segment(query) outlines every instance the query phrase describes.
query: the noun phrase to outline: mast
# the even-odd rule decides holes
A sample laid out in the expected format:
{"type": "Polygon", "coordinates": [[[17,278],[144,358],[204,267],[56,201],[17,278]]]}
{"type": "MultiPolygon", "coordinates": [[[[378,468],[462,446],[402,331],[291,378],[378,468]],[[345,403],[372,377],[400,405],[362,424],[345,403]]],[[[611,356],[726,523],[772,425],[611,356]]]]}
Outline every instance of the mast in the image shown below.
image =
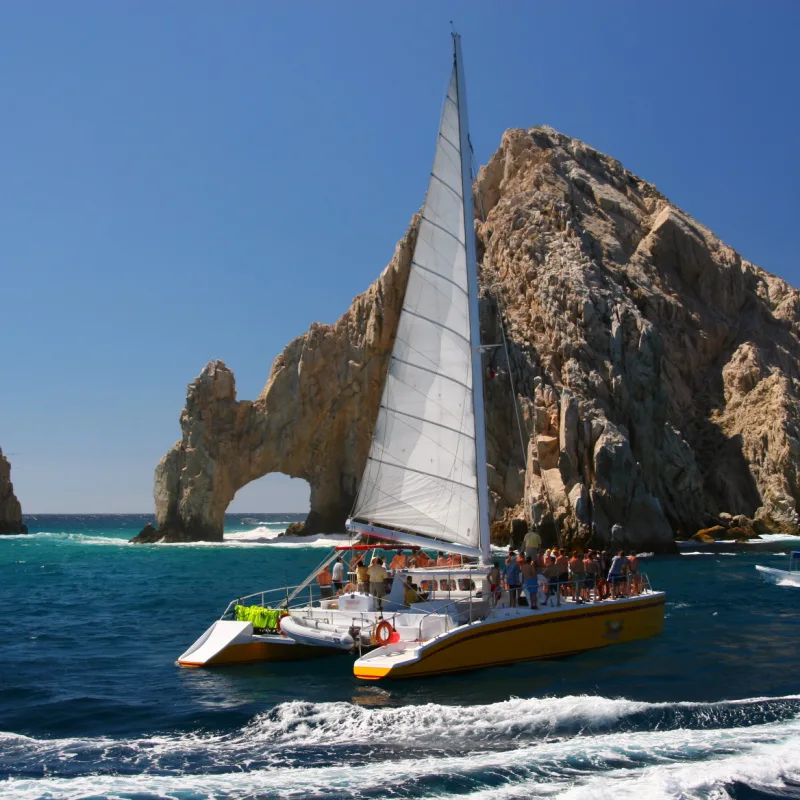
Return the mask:
{"type": "Polygon", "coordinates": [[[482,356],[480,334],[478,273],[474,227],[474,214],[471,165],[471,143],[469,138],[465,79],[464,75],[460,34],[452,32],[453,37],[458,108],[463,205],[470,321],[470,336],[472,351],[472,391],[476,452],[477,486],[481,560],[487,564],[491,562],[488,485],[485,425],[482,356]]]}

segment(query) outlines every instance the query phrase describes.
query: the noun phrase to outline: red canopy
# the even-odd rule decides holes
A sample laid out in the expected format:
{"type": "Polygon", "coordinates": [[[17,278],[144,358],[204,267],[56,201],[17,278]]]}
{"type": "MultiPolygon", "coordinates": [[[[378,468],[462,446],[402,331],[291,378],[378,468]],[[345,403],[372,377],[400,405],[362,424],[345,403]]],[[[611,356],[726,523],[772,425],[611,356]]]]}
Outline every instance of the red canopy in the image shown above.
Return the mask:
{"type": "Polygon", "coordinates": [[[393,550],[405,550],[418,551],[422,549],[418,546],[404,545],[394,545],[375,543],[377,544],[365,545],[341,545],[334,548],[337,551],[346,551],[350,550],[359,551],[365,551],[374,549],[393,550]]]}

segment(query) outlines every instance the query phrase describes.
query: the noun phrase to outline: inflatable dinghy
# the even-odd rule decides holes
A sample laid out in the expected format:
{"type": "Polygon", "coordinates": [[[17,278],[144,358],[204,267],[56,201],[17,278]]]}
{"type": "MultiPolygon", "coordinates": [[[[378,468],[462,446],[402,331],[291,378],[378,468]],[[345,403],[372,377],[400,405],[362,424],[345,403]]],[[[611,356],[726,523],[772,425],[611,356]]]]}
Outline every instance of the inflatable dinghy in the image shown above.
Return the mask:
{"type": "Polygon", "coordinates": [[[354,649],[354,640],[350,633],[325,622],[313,618],[288,616],[281,619],[281,632],[299,644],[332,648],[346,651],[354,649]]]}

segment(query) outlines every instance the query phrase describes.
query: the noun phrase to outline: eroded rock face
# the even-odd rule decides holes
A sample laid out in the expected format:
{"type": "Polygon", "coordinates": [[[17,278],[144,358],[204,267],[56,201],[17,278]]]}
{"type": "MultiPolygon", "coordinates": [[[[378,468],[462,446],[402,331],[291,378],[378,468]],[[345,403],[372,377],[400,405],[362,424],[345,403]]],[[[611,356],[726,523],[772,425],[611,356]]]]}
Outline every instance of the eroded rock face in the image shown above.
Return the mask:
{"type": "Polygon", "coordinates": [[[0,535],[28,533],[28,529],[22,521],[22,513],[21,506],[14,493],[11,477],[11,464],[0,449],[0,535]]]}
{"type": "Polygon", "coordinates": [[[558,521],[567,531],[591,522],[606,541],[612,521],[622,523],[626,544],[668,550],[675,531],[687,536],[718,521],[721,513],[755,517],[774,529],[797,530],[799,489],[796,466],[798,447],[798,291],[748,262],[618,162],[549,128],[507,131],[499,150],[477,179],[489,216],[478,232],[488,255],[483,261],[482,284],[497,293],[507,309],[509,334],[518,352],[513,364],[530,434],[525,503],[529,517],[558,521]]]}
{"type": "MultiPolygon", "coordinates": [[[[476,226],[482,283],[481,326],[485,342],[503,340],[497,308],[502,307],[511,358],[499,347],[485,357],[489,479],[494,519],[510,519],[519,512],[550,535],[593,535],[598,543],[609,542],[612,523],[623,525],[623,544],[661,551],[672,549],[675,531],[685,536],[718,523],[721,515],[745,515],[766,528],[797,531],[800,493],[796,464],[800,446],[798,395],[798,291],[745,260],[618,162],[549,128],[509,131],[475,183],[488,217],[476,226]]],[[[241,486],[273,470],[306,479],[311,487],[311,509],[304,531],[342,530],[366,459],[406,281],[415,232],[413,224],[386,270],[333,327],[315,324],[277,357],[265,389],[256,401],[237,401],[232,373],[220,362],[210,363],[190,386],[181,422],[183,436],[156,468],[156,507],[159,532],[168,539],[221,539],[225,507],[241,486]]]]}

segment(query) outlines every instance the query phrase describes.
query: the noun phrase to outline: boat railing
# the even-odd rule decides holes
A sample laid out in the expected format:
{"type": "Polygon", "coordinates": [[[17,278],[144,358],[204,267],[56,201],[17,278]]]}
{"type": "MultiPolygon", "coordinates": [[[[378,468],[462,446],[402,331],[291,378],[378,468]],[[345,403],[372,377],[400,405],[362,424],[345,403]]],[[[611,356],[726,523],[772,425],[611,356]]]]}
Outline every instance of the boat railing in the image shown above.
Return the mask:
{"type": "Polygon", "coordinates": [[[261,591],[239,597],[230,602],[219,619],[225,619],[234,615],[234,610],[237,605],[259,605],[263,607],[273,607],[290,609],[310,605],[316,600],[323,599],[320,590],[312,585],[304,586],[309,590],[308,595],[297,596],[292,603],[291,598],[303,584],[295,586],[289,586],[261,591]]]}
{"type": "MultiPolygon", "coordinates": [[[[623,599],[643,595],[652,594],[653,590],[647,573],[627,573],[613,580],[598,575],[579,578],[573,577],[566,580],[556,580],[544,587],[546,600],[545,604],[549,606],[560,606],[563,602],[597,602],[605,600],[623,599]]],[[[522,592],[521,587],[518,592],[522,592]]]]}

